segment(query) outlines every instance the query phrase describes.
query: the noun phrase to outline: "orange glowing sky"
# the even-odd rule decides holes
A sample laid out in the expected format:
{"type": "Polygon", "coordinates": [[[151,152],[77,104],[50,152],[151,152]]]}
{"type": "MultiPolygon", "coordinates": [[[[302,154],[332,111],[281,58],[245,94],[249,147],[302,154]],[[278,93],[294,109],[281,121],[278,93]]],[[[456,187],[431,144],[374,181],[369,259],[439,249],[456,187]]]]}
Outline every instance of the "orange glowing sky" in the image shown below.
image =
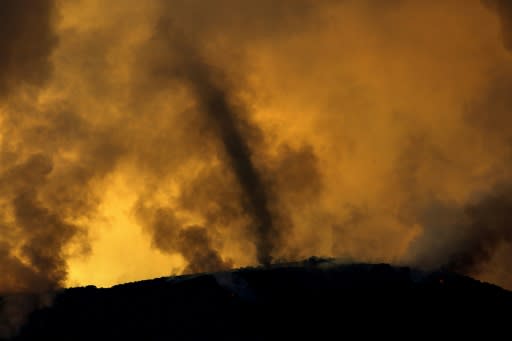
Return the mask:
{"type": "MultiPolygon", "coordinates": [[[[486,241],[465,273],[512,289],[512,273],[507,261],[512,253],[510,227],[494,227],[493,219],[482,218],[484,228],[468,222],[464,207],[477,205],[498,188],[506,188],[512,181],[511,165],[512,103],[508,98],[512,87],[512,53],[505,41],[512,17],[500,0],[396,1],[270,1],[97,0],[45,1],[55,5],[50,28],[56,40],[44,56],[49,62],[47,77],[37,82],[6,66],[8,90],[0,90],[0,183],[2,187],[0,227],[13,231],[0,238],[0,249],[6,254],[2,272],[11,271],[14,281],[24,281],[26,271],[42,271],[24,248],[53,239],[42,233],[35,238],[28,221],[44,231],[44,218],[23,218],[18,207],[20,193],[32,193],[29,202],[81,232],[54,245],[60,274],[55,281],[64,286],[93,285],[102,286],[185,272],[189,249],[202,248],[176,231],[191,226],[205,226],[211,249],[232,266],[256,265],[256,248],[248,229],[250,218],[241,203],[244,195],[238,187],[209,122],[202,119],[200,101],[181,80],[180,59],[185,50],[166,40],[165,30],[175,30],[227,89],[229,99],[242,109],[235,113],[256,131],[247,137],[255,167],[271,190],[271,211],[280,217],[278,226],[285,226],[273,252],[276,259],[298,259],[313,255],[338,257],[348,260],[387,262],[433,267],[442,265],[461,254],[468,255],[473,233],[486,241]],[[47,173],[25,165],[35,153],[51,161],[52,167],[47,173]],[[177,232],[187,249],[164,237],[177,232]],[[169,213],[179,227],[159,219],[169,213]]],[[[9,45],[15,58],[22,46],[9,45]]],[[[0,44],[11,44],[8,36],[0,38],[0,44]]]]}

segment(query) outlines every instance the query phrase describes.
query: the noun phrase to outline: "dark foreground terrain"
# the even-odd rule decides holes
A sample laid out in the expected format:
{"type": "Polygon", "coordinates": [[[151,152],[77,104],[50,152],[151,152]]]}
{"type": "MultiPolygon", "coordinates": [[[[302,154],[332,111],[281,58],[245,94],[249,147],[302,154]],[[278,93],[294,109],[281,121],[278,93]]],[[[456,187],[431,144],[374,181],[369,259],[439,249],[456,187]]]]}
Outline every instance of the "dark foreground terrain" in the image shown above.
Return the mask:
{"type": "Polygon", "coordinates": [[[372,335],[382,339],[386,338],[421,339],[428,335],[444,341],[450,334],[456,339],[478,336],[481,331],[484,338],[511,340],[512,318],[512,293],[491,285],[451,273],[440,272],[428,273],[382,264],[361,264],[341,265],[329,260],[311,259],[304,262],[278,265],[267,268],[249,268],[220,273],[163,278],[121,285],[106,289],[91,287],[67,289],[57,294],[51,306],[34,312],[18,334],[17,340],[219,340],[361,339],[372,335]]]}

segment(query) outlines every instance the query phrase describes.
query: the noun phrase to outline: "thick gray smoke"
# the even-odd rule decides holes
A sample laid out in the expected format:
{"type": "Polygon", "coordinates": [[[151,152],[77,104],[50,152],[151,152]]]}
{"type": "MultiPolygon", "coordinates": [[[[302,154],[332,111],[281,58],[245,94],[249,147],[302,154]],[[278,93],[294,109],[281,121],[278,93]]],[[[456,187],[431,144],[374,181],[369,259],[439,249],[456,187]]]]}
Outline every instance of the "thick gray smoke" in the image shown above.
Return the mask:
{"type": "Polygon", "coordinates": [[[478,273],[491,258],[497,248],[503,244],[512,242],[512,192],[509,185],[504,185],[485,195],[464,207],[446,203],[432,203],[429,209],[424,212],[423,223],[425,227],[422,237],[410,246],[416,256],[415,263],[430,269],[440,267],[453,271],[464,273],[478,273]]]}
{"type": "Polygon", "coordinates": [[[512,50],[512,3],[507,0],[482,0],[482,2],[490,8],[495,10],[501,21],[503,41],[504,45],[507,49],[512,50]]]}
{"type": "MultiPolygon", "coordinates": [[[[500,258],[506,258],[511,256],[509,247],[512,242],[512,200],[510,164],[512,153],[511,139],[512,135],[512,102],[510,96],[512,92],[512,70],[507,66],[498,73],[493,73],[492,78],[478,98],[468,103],[464,115],[465,122],[471,129],[472,138],[478,140],[481,148],[489,152],[501,156],[487,176],[501,179],[489,189],[473,193],[472,199],[464,204],[440,200],[431,195],[430,199],[422,202],[413,196],[409,198],[410,207],[403,211],[410,215],[404,218],[411,222],[418,221],[423,227],[421,234],[409,247],[413,264],[423,266],[430,269],[439,267],[458,272],[475,275],[485,271],[486,266],[493,260],[497,250],[503,248],[500,258]]],[[[483,0],[482,2],[500,19],[503,47],[512,52],[512,3],[505,0],[483,0]]],[[[449,161],[425,139],[415,139],[416,142],[404,157],[409,162],[400,162],[400,166],[417,167],[424,158],[430,158],[449,167],[449,161]]],[[[415,169],[407,169],[400,174],[407,187],[411,188],[417,185],[408,174],[414,174],[415,169]]],[[[499,259],[498,263],[507,262],[507,259],[499,259]]]]}
{"type": "MultiPolygon", "coordinates": [[[[239,265],[316,255],[349,256],[358,260],[399,261],[409,258],[416,264],[447,267],[469,273],[494,260],[503,267],[505,256],[496,261],[494,250],[510,243],[507,215],[511,147],[511,15],[509,2],[497,0],[469,1],[463,9],[457,2],[386,1],[380,4],[369,1],[332,1],[294,0],[272,1],[200,0],[84,2],[0,1],[0,271],[11,274],[0,283],[0,291],[11,292],[54,289],[67,283],[69,259],[90,252],[90,238],[101,234],[100,213],[113,179],[128,181],[124,189],[134,197],[105,206],[133,212],[158,251],[183,255],[187,272],[219,270],[239,265]],[[134,211],[120,206],[134,204],[134,211]],[[453,13],[454,21],[441,13],[453,13]]],[[[116,279],[120,271],[107,266],[103,270],[116,279]]],[[[121,257],[107,251],[103,257],[121,257]]]]}
{"type": "Polygon", "coordinates": [[[5,0],[0,2],[0,96],[6,96],[20,86],[24,85],[41,86],[49,77],[52,69],[49,57],[57,43],[58,39],[53,29],[53,20],[56,13],[55,8],[55,2],[51,0],[32,1],[28,0],[5,0]]]}
{"type": "Polygon", "coordinates": [[[206,228],[198,226],[185,226],[176,216],[172,210],[168,209],[157,209],[156,211],[144,214],[145,207],[139,207],[138,211],[145,219],[149,218],[154,220],[142,223],[148,224],[152,230],[153,236],[153,242],[155,246],[162,250],[172,252],[177,252],[181,253],[188,263],[184,273],[193,273],[226,270],[230,268],[233,264],[228,260],[223,260],[213,244],[211,235],[206,228]]]}

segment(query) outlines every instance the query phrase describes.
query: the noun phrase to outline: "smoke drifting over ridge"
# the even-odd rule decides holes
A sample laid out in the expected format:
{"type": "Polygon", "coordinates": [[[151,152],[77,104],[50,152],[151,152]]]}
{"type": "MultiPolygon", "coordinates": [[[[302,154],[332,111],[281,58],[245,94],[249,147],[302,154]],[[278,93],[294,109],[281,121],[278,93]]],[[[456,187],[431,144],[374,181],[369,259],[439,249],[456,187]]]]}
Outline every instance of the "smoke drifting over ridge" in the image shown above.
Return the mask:
{"type": "Polygon", "coordinates": [[[41,1],[38,6],[22,6],[23,1],[3,1],[1,14],[10,20],[0,20],[0,207],[0,270],[9,276],[0,283],[0,292],[44,290],[69,283],[106,285],[170,272],[195,272],[318,255],[333,256],[362,261],[386,261],[433,267],[444,266],[510,287],[512,283],[508,261],[512,253],[509,219],[511,173],[510,160],[512,67],[510,9],[506,1],[429,2],[407,1],[233,1],[150,1],[145,3],[129,0],[104,3],[92,1],[59,2],[41,1]]]}

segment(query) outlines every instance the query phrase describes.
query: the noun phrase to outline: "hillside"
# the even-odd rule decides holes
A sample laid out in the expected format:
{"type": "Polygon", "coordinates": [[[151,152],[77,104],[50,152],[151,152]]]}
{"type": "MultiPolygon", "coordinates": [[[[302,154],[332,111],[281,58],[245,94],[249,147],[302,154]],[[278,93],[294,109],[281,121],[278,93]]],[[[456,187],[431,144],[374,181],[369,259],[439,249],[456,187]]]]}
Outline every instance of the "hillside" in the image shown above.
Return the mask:
{"type": "Polygon", "coordinates": [[[128,339],[151,340],[260,340],[297,338],[311,333],[323,339],[332,334],[336,340],[353,333],[359,338],[373,334],[384,336],[415,338],[426,334],[437,335],[448,332],[470,335],[477,330],[485,330],[487,336],[498,331],[505,332],[509,329],[507,318],[512,310],[512,293],[495,286],[452,273],[442,272],[427,273],[404,267],[395,267],[384,264],[338,264],[334,261],[313,258],[303,262],[276,265],[266,268],[248,268],[225,272],[163,278],[119,285],[104,290],[91,286],[64,290],[57,294],[51,306],[34,312],[19,334],[16,340],[119,340],[128,339]]]}

